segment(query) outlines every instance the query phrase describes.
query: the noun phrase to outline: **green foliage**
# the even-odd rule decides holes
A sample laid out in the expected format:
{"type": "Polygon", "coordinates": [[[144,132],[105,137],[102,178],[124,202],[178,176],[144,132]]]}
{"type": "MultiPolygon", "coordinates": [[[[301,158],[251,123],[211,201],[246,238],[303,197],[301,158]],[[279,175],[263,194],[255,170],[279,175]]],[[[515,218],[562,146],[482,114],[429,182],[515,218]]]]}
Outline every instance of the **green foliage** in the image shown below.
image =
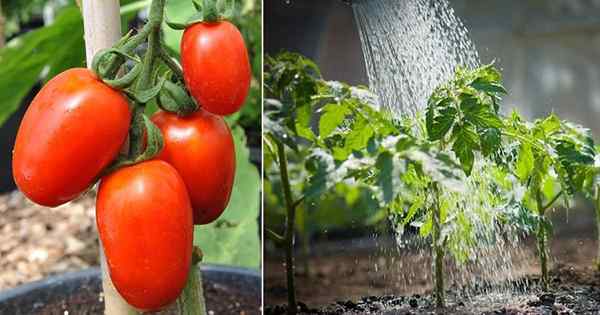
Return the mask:
{"type": "Polygon", "coordinates": [[[449,145],[460,161],[464,171],[469,175],[473,167],[476,152],[481,151],[485,157],[495,153],[500,146],[500,129],[504,126],[498,114],[500,95],[507,93],[501,84],[501,75],[491,64],[474,70],[458,69],[454,79],[434,90],[428,102],[426,113],[426,127],[429,141],[440,141],[443,146],[449,145]]]}
{"type": "Polygon", "coordinates": [[[317,67],[310,60],[295,54],[285,53],[274,58],[268,58],[265,79],[268,100],[265,101],[267,142],[281,142],[300,154],[301,176],[296,178],[296,190],[310,200],[322,201],[340,181],[370,189],[380,208],[388,209],[399,232],[410,226],[418,229],[422,237],[431,237],[433,227],[433,213],[439,210],[442,242],[458,261],[467,261],[474,246],[491,235],[493,225],[504,224],[517,227],[528,233],[541,226],[549,232],[551,227],[537,201],[539,195],[543,209],[553,206],[561,194],[565,202],[576,192],[591,189],[599,170],[593,166],[596,152],[589,130],[559,119],[555,114],[529,123],[515,112],[506,117],[500,114],[500,97],[507,92],[502,86],[500,72],[491,64],[472,70],[458,69],[454,78],[433,91],[425,111],[412,119],[396,120],[372,106],[373,98],[363,97],[368,92],[363,89],[322,80],[317,67]],[[439,187],[437,199],[432,188],[439,187]]]}
{"type": "Polygon", "coordinates": [[[72,67],[83,66],[85,60],[82,21],[79,11],[76,7],[69,7],[62,10],[52,25],[36,30],[27,33],[10,41],[4,48],[0,49],[0,100],[0,126],[18,108],[23,99],[35,84],[41,80],[46,81],[65,69],[72,67]]]}
{"type": "MultiPolygon", "coordinates": [[[[515,174],[520,181],[527,189],[528,193],[525,198],[536,198],[537,194],[543,194],[546,199],[551,201],[554,196],[559,193],[565,194],[565,204],[573,194],[584,190],[584,184],[592,169],[596,153],[593,140],[589,130],[569,122],[561,121],[554,113],[543,119],[538,119],[531,123],[526,121],[514,111],[506,120],[506,129],[505,133],[508,139],[515,142],[515,153],[516,157],[512,162],[508,162],[508,168],[514,169],[515,174]]],[[[527,204],[531,204],[531,201],[523,200],[527,204]]],[[[543,213],[544,209],[535,209],[543,213]]],[[[547,204],[545,208],[553,205],[547,204]]]]}

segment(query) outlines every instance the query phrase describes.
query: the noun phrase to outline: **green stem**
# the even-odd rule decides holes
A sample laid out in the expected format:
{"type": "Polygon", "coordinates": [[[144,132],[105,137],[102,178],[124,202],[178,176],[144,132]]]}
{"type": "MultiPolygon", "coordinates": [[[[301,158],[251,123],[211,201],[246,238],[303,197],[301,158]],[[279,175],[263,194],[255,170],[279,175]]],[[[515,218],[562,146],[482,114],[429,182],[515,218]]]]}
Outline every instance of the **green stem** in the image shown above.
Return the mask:
{"type": "Polygon", "coordinates": [[[144,57],[142,73],[137,86],[138,90],[146,90],[150,88],[152,84],[154,67],[157,56],[159,56],[161,48],[160,41],[160,30],[164,14],[164,10],[165,0],[154,0],[151,5],[148,22],[144,28],[148,27],[149,31],[148,38],[148,45],[146,53],[144,57]]]}
{"type": "MultiPolygon", "coordinates": [[[[131,37],[128,41],[124,43],[120,50],[127,54],[131,53],[135,49],[146,41],[151,30],[152,29],[150,25],[146,24],[139,33],[131,37]]],[[[124,56],[118,55],[114,55],[110,61],[105,72],[107,78],[114,78],[123,64],[126,60],[124,56]]]]}
{"type": "Polygon", "coordinates": [[[534,147],[539,150],[544,150],[544,148],[542,147],[540,147],[540,143],[530,139],[522,135],[517,134],[504,130],[500,132],[502,133],[502,135],[510,137],[512,137],[519,140],[520,141],[530,144],[534,147]]]}
{"type": "Polygon", "coordinates": [[[596,269],[600,271],[600,185],[596,185],[595,188],[595,202],[594,207],[595,205],[596,219],[597,234],[598,242],[598,247],[597,256],[595,264],[596,269]]]}
{"type": "Polygon", "coordinates": [[[433,223],[432,228],[433,248],[434,264],[435,297],[436,301],[436,306],[439,308],[445,308],[444,285],[444,256],[445,254],[441,232],[442,226],[441,210],[439,200],[439,188],[435,182],[432,187],[434,199],[433,210],[433,215],[432,219],[433,223]]]}
{"type": "Polygon", "coordinates": [[[179,81],[183,83],[184,82],[184,78],[182,69],[180,65],[173,59],[164,47],[164,44],[162,40],[162,35],[161,38],[161,48],[159,54],[159,56],[164,63],[177,77],[179,81]]]}
{"type": "Polygon", "coordinates": [[[295,217],[295,208],[294,208],[292,195],[287,166],[287,158],[284,145],[281,143],[277,143],[280,174],[287,212],[285,237],[286,249],[286,267],[287,281],[288,303],[288,315],[295,315],[297,312],[297,305],[295,292],[294,275],[294,239],[295,217]]]}
{"type": "Polygon", "coordinates": [[[310,233],[307,232],[305,226],[302,236],[303,259],[303,263],[304,271],[307,277],[310,278],[312,277],[309,260],[310,252],[310,233]]]}
{"type": "Polygon", "coordinates": [[[538,224],[536,236],[537,240],[537,246],[541,269],[542,278],[541,279],[542,288],[544,291],[548,290],[549,279],[548,274],[548,268],[547,261],[548,257],[547,246],[547,237],[546,228],[544,223],[545,215],[545,210],[543,207],[541,191],[536,191],[536,201],[538,210],[540,218],[538,224]]]}
{"type": "Polygon", "coordinates": [[[279,244],[283,244],[285,242],[285,238],[274,231],[268,228],[265,228],[265,232],[266,232],[265,236],[273,241],[279,245],[279,244]]]}
{"type": "Polygon", "coordinates": [[[199,268],[200,264],[191,266],[186,286],[177,301],[178,314],[183,315],[206,315],[207,313],[203,290],[202,274],[199,268]]]}
{"type": "Polygon", "coordinates": [[[554,204],[560,197],[563,193],[563,191],[561,191],[556,195],[544,206],[542,208],[544,212],[554,204]]]}
{"type": "Polygon", "coordinates": [[[210,22],[214,22],[218,20],[218,13],[217,6],[216,4],[217,0],[204,0],[203,4],[204,12],[204,20],[210,22]]]}

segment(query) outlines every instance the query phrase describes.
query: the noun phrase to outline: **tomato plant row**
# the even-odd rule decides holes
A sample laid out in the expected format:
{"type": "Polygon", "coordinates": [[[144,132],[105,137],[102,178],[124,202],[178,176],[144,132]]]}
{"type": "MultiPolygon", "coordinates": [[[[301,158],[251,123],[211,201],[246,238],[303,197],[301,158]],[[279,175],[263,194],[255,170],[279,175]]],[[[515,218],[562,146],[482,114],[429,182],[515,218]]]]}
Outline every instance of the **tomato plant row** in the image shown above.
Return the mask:
{"type": "Polygon", "coordinates": [[[185,29],[181,43],[181,66],[168,54],[161,37],[165,0],[153,0],[148,21],[138,33],[125,35],[113,48],[99,52],[95,57],[91,70],[78,68],[65,71],[49,81],[34,98],[25,115],[18,132],[13,155],[13,173],[18,187],[28,198],[39,204],[52,207],[71,201],[100,180],[96,205],[98,230],[106,256],[110,276],[117,290],[129,304],[140,310],[158,310],[174,302],[185,287],[192,267],[193,224],[209,224],[221,215],[229,202],[235,174],[235,151],[231,131],[222,116],[237,113],[247,97],[251,78],[249,58],[242,35],[235,26],[223,18],[221,1],[193,2],[199,12],[182,25],[185,29]],[[162,109],[149,119],[144,113],[144,107],[153,101],[162,109]],[[141,44],[148,44],[142,57],[135,53],[141,44]]]}
{"type": "Polygon", "coordinates": [[[457,69],[455,77],[433,91],[425,108],[415,117],[392,118],[384,109],[377,109],[367,89],[322,80],[316,64],[300,55],[285,53],[267,60],[265,79],[265,149],[279,169],[270,173],[280,175],[288,213],[286,232],[284,237],[271,230],[268,234],[277,242],[284,242],[287,247],[289,309],[293,312],[295,300],[293,285],[293,232],[295,209],[302,202],[316,203],[322,193],[341,181],[367,185],[377,199],[381,208],[387,209],[400,232],[407,226],[418,228],[420,236],[430,241],[434,263],[435,295],[438,306],[444,306],[444,258],[449,253],[459,262],[478,260],[476,251],[481,239],[493,241],[498,226],[517,228],[523,233],[533,233],[537,240],[543,287],[548,288],[548,239],[552,228],[545,211],[561,203],[567,207],[577,192],[598,198],[598,153],[588,129],[561,119],[554,114],[534,121],[527,121],[515,111],[506,116],[500,112],[501,96],[507,93],[502,84],[500,72],[491,64],[475,69],[457,69]],[[309,152],[303,167],[310,177],[294,188],[287,177],[286,151],[309,152]]]}

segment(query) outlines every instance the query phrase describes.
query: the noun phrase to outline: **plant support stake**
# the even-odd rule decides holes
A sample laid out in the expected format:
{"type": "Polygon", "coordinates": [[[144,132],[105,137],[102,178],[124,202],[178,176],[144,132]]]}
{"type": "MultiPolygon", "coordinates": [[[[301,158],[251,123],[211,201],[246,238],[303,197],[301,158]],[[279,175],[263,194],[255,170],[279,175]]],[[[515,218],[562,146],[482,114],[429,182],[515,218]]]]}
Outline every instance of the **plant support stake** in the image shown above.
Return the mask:
{"type": "MultiPolygon", "coordinates": [[[[106,0],[102,1],[88,0],[83,0],[82,7],[84,26],[84,32],[86,51],[86,59],[88,67],[91,67],[94,55],[99,51],[110,47],[118,41],[121,35],[120,23],[119,0],[106,0]]],[[[133,314],[139,314],[136,310],[125,302],[118,293],[114,287],[109,276],[101,242],[100,243],[100,255],[105,308],[105,314],[110,315],[133,314]]]]}

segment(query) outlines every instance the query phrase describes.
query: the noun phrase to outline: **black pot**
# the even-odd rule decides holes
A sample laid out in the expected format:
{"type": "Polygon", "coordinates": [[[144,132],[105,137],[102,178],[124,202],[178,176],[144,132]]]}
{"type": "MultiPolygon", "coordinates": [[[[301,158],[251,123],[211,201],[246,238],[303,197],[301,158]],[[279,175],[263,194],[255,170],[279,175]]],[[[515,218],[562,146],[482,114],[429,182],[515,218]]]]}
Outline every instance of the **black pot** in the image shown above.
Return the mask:
{"type": "MultiPolygon", "coordinates": [[[[102,285],[100,271],[98,267],[51,277],[0,292],[0,314],[103,314],[104,309],[101,291],[102,285]]],[[[239,314],[242,310],[247,314],[260,314],[261,294],[261,280],[259,272],[247,269],[210,265],[204,265],[201,267],[204,284],[204,289],[208,310],[213,310],[214,314],[239,314]]]]}

